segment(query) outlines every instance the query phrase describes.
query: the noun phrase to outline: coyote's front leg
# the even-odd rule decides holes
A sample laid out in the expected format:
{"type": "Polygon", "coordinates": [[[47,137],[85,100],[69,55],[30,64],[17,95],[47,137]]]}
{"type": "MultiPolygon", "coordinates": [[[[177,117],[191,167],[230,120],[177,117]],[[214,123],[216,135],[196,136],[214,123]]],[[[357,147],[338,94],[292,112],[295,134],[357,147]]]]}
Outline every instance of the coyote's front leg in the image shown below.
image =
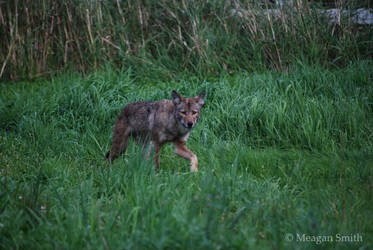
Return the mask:
{"type": "Polygon", "coordinates": [[[186,147],[186,142],[184,141],[177,141],[173,144],[175,144],[175,153],[180,156],[186,159],[190,160],[190,168],[192,172],[198,172],[198,159],[196,155],[186,147]]]}

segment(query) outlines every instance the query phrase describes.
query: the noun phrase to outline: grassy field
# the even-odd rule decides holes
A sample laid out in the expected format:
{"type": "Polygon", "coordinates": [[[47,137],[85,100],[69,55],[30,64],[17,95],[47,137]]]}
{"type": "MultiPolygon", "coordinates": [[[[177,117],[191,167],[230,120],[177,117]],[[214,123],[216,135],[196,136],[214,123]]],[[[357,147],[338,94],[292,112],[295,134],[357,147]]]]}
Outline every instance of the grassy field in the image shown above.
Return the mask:
{"type": "Polygon", "coordinates": [[[110,68],[86,77],[76,74],[64,74],[46,81],[0,84],[0,249],[269,249],[358,249],[373,248],[373,182],[373,106],[372,63],[360,62],[335,70],[306,67],[295,68],[291,73],[240,73],[202,79],[181,74],[172,81],[138,77],[129,70],[116,71],[110,68]],[[200,164],[198,173],[190,173],[188,162],[174,155],[172,145],[164,147],[161,154],[161,170],[157,172],[152,164],[142,161],[138,147],[132,143],[125,157],[108,166],[103,156],[110,147],[113,122],[125,104],[139,100],[157,100],[171,97],[172,88],[188,97],[206,90],[207,98],[200,121],[188,141],[188,147],[198,155],[200,164]]]}

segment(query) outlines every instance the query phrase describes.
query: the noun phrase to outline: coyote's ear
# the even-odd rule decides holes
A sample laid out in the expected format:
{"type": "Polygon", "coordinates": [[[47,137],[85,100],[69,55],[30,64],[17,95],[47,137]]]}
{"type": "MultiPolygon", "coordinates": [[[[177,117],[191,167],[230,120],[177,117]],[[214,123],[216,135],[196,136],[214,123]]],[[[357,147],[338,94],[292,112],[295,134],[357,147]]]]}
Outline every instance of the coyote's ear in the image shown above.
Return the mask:
{"type": "Polygon", "coordinates": [[[204,103],[205,96],[205,92],[203,92],[198,96],[196,97],[198,102],[199,105],[200,103],[201,107],[204,103]]]}
{"type": "Polygon", "coordinates": [[[182,99],[181,95],[174,90],[172,92],[172,96],[173,100],[172,100],[175,105],[180,104],[180,103],[182,99]]]}

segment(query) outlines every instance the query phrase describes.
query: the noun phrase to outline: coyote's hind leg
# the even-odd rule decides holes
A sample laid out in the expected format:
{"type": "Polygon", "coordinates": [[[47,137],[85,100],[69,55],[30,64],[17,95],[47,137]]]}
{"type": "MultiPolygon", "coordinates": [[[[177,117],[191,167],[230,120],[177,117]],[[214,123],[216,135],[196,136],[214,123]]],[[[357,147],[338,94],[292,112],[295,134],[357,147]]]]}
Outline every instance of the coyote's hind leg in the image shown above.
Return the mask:
{"type": "Polygon", "coordinates": [[[141,147],[142,151],[142,156],[148,160],[149,160],[151,154],[152,144],[153,144],[151,139],[149,136],[139,135],[135,135],[134,138],[137,144],[141,147]]]}

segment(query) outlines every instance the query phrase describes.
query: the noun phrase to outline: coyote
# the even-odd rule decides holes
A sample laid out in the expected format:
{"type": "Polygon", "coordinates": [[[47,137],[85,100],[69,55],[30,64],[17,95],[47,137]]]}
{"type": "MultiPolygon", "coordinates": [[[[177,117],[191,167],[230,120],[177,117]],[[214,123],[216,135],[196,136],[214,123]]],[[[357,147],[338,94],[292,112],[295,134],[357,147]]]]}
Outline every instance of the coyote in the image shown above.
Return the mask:
{"type": "Polygon", "coordinates": [[[154,144],[154,162],[158,170],[160,165],[159,160],[160,149],[166,142],[173,142],[175,146],[175,153],[184,158],[190,160],[190,167],[191,171],[198,172],[198,160],[196,155],[186,147],[186,142],[191,131],[199,119],[200,111],[204,104],[205,92],[193,98],[184,98],[174,90],[172,92],[172,100],[162,100],[154,102],[137,102],[127,104],[121,112],[115,122],[114,127],[112,145],[111,149],[106,156],[110,163],[114,161],[118,156],[126,151],[129,136],[132,136],[136,142],[143,146],[143,155],[147,149],[147,158],[149,158],[152,144],[154,144]]]}

